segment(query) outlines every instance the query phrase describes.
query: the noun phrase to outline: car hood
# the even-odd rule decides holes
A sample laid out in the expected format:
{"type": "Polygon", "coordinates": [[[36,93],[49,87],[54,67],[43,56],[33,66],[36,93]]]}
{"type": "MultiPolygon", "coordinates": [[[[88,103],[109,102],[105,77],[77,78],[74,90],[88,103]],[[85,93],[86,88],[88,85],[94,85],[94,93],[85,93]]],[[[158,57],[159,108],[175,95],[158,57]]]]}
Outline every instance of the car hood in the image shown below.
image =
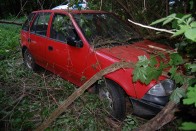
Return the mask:
{"type": "Polygon", "coordinates": [[[156,54],[160,53],[167,54],[168,52],[171,48],[165,45],[160,44],[153,42],[149,40],[146,40],[142,41],[126,45],[120,46],[116,46],[109,48],[101,48],[97,49],[98,52],[108,56],[119,61],[127,61],[137,62],[138,60],[138,56],[144,56],[144,55],[149,58],[151,54],[156,54]]]}

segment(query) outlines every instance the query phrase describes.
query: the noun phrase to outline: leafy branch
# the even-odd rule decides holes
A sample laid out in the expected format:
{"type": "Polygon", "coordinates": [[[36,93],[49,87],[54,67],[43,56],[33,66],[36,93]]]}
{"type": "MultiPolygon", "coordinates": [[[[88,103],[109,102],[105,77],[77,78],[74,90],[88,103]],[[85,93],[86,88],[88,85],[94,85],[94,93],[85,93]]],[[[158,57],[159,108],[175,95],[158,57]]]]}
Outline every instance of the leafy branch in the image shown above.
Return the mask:
{"type": "MultiPolygon", "coordinates": [[[[133,82],[139,80],[147,85],[151,80],[155,79],[155,80],[161,75],[164,70],[169,68],[170,77],[175,80],[175,82],[180,84],[181,86],[180,88],[176,88],[173,92],[170,98],[171,101],[170,101],[164,109],[169,108],[168,110],[170,109],[175,110],[176,106],[180,101],[180,99],[184,97],[183,102],[183,104],[190,105],[194,105],[195,108],[196,106],[195,94],[196,92],[196,86],[195,84],[196,82],[194,74],[196,71],[196,65],[193,60],[193,62],[187,63],[185,64],[182,57],[177,53],[172,53],[174,54],[170,54],[170,61],[166,64],[160,61],[159,67],[155,62],[154,57],[149,58],[148,60],[145,56],[141,56],[138,58],[139,60],[136,64],[136,66],[133,72],[134,76],[133,82]],[[188,71],[189,71],[192,76],[185,76],[177,69],[184,63],[187,70],[188,71]],[[157,73],[153,70],[161,71],[157,73]],[[156,73],[151,73],[149,76],[149,72],[154,72],[156,73]],[[187,93],[185,94],[186,89],[187,89],[187,93]],[[190,86],[193,85],[195,86],[190,86]],[[174,103],[171,102],[173,101],[174,103]]],[[[181,17],[177,17],[177,14],[172,14],[168,16],[155,21],[155,22],[151,23],[151,25],[156,25],[154,24],[162,23],[163,26],[169,23],[172,23],[173,29],[173,33],[172,37],[174,37],[182,35],[192,43],[196,42],[196,21],[194,21],[194,18],[189,15],[185,15],[181,17]]],[[[184,122],[180,128],[180,129],[185,130],[196,130],[196,123],[188,122],[184,122]]],[[[159,114],[147,123],[137,130],[148,129],[150,130],[154,122],[152,122],[157,120],[156,118],[160,113],[159,114]]],[[[172,116],[168,111],[168,116],[171,121],[173,117],[174,119],[174,113],[172,116]]]]}
{"type": "Polygon", "coordinates": [[[173,37],[177,36],[185,34],[184,35],[185,37],[190,40],[194,42],[196,42],[196,21],[194,21],[194,19],[190,14],[186,15],[184,15],[184,16],[180,18],[181,17],[177,17],[177,14],[173,13],[175,14],[172,14],[168,16],[157,20],[151,23],[151,25],[156,25],[154,24],[162,23],[162,27],[163,26],[167,24],[172,22],[174,30],[174,34],[171,36],[173,37]]]}

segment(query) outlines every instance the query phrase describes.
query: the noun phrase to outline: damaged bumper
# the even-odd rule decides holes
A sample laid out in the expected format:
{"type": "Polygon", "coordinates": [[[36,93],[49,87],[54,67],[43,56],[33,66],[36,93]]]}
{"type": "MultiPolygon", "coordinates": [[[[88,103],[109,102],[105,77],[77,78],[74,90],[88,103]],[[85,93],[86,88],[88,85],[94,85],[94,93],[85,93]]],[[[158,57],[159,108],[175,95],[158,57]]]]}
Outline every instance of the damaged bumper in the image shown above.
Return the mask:
{"type": "Polygon", "coordinates": [[[138,100],[139,99],[130,98],[130,100],[133,106],[133,114],[134,114],[143,118],[149,119],[153,117],[163,109],[163,108],[167,103],[169,99],[169,97],[157,97],[151,98],[150,96],[150,99],[156,100],[156,101],[160,103],[158,104],[159,103],[152,102],[148,100],[144,99],[138,100]]]}

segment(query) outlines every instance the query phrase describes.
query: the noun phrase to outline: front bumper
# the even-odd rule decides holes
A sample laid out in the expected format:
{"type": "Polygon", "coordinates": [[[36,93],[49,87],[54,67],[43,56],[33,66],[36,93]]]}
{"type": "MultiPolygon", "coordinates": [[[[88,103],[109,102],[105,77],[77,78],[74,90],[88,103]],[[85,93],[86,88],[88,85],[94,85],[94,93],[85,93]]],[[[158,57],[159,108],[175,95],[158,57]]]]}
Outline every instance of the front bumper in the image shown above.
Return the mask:
{"type": "Polygon", "coordinates": [[[133,110],[133,114],[134,114],[143,118],[149,119],[153,117],[162,110],[162,108],[166,105],[169,100],[169,96],[159,97],[149,95],[145,95],[141,100],[132,98],[130,98],[131,104],[132,102],[133,110]]]}

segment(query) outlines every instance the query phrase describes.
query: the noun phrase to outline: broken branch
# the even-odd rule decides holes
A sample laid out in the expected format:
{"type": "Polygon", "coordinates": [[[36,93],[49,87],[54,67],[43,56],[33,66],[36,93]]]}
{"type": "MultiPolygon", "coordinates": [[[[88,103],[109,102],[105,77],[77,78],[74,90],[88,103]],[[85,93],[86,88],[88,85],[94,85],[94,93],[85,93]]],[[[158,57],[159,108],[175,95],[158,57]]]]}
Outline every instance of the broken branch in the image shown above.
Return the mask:
{"type": "MultiPolygon", "coordinates": [[[[160,129],[160,128],[171,121],[175,119],[175,115],[174,115],[176,110],[178,109],[177,105],[179,104],[177,103],[176,103],[170,100],[166,106],[153,118],[143,125],[136,129],[134,130],[137,131],[152,131],[160,129]]],[[[181,88],[183,88],[185,91],[188,87],[188,84],[185,83],[181,88]]]]}
{"type": "Polygon", "coordinates": [[[128,21],[134,24],[145,28],[152,29],[157,31],[164,32],[172,34],[173,34],[175,33],[169,30],[157,28],[150,26],[145,25],[138,23],[135,22],[129,19],[128,20],[128,21]]]}
{"type": "Polygon", "coordinates": [[[12,24],[22,26],[23,23],[11,21],[8,21],[0,20],[0,23],[5,24],[12,24]]]}
{"type": "Polygon", "coordinates": [[[105,75],[109,73],[113,72],[122,68],[129,68],[134,67],[134,64],[130,62],[118,62],[120,63],[115,63],[104,69],[97,73],[87,81],[79,88],[68,97],[58,108],[54,110],[48,118],[35,130],[38,131],[42,131],[48,127],[59,115],[63,113],[68,106],[84,93],[84,91],[90,87],[92,85],[98,80],[102,78],[105,75]]]}

